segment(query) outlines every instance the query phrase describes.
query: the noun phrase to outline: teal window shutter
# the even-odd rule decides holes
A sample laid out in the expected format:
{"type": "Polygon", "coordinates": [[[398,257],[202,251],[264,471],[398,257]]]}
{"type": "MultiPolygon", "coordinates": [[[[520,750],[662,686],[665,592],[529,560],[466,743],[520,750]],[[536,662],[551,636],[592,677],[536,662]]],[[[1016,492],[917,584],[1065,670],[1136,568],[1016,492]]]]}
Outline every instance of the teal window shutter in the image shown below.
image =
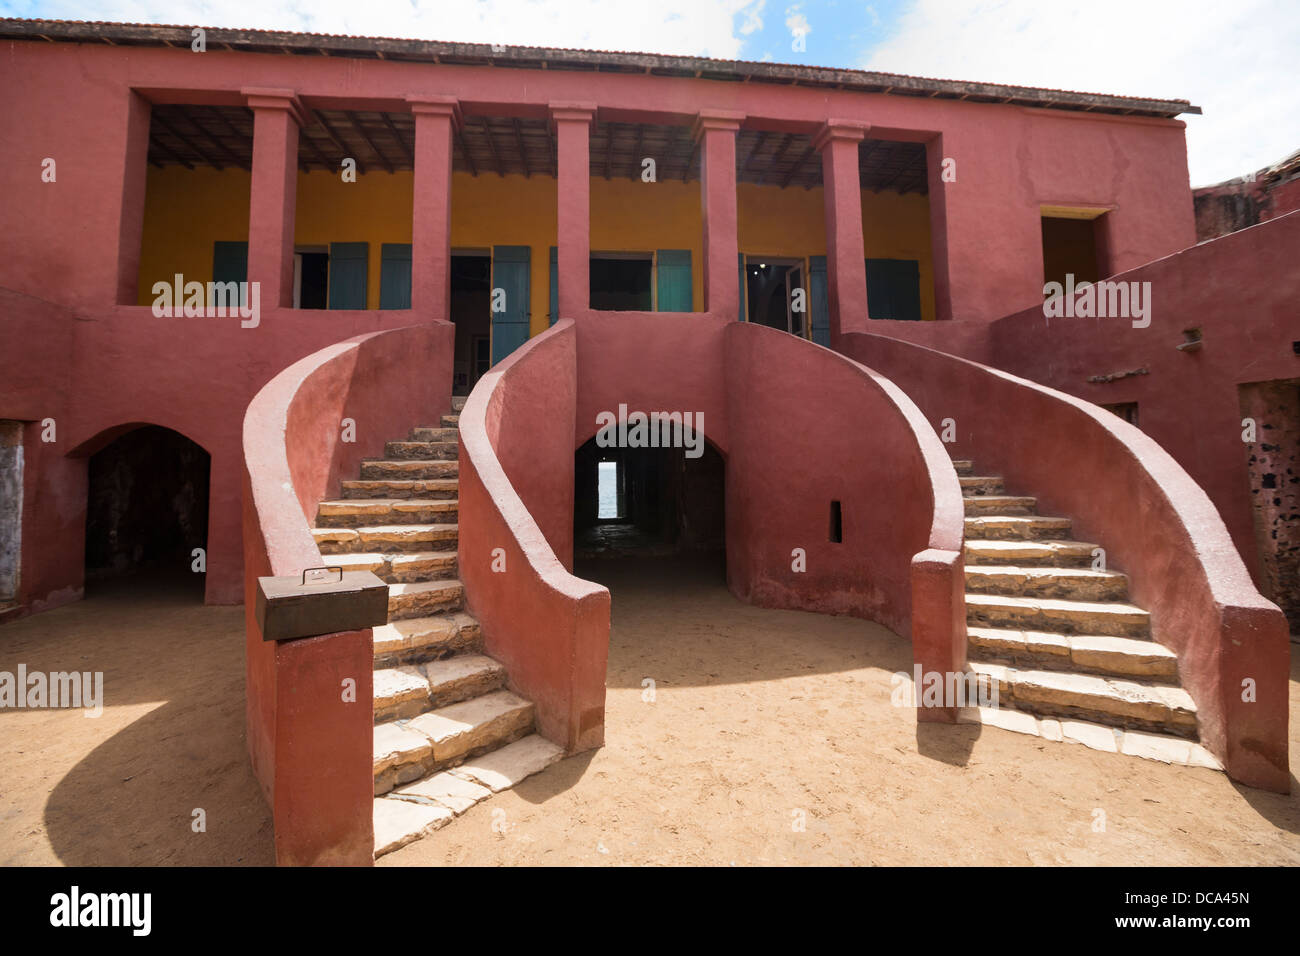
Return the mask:
{"type": "MultiPolygon", "coordinates": [[[[248,242],[216,241],[214,245],[213,258],[213,282],[224,283],[230,282],[245,283],[247,278],[248,242]]],[[[239,305],[246,305],[246,287],[241,284],[239,295],[239,305]]]]}
{"type": "Polygon", "coordinates": [[[380,309],[411,309],[411,244],[385,243],[381,245],[380,309]]]}
{"type": "Polygon", "coordinates": [[[329,264],[329,309],[365,310],[367,304],[368,243],[343,243],[330,243],[329,264]]]}
{"type": "Polygon", "coordinates": [[[827,271],[827,260],[825,255],[809,256],[809,299],[811,338],[813,342],[826,347],[830,347],[827,271]]]}
{"type": "Polygon", "coordinates": [[[549,252],[549,324],[554,325],[559,319],[558,297],[558,248],[552,245],[549,252]]]}
{"type": "Polygon", "coordinates": [[[657,311],[690,312],[693,307],[691,261],[691,250],[659,250],[656,255],[657,269],[657,311]]]}
{"type": "Polygon", "coordinates": [[[530,273],[531,251],[529,246],[493,246],[492,287],[489,300],[494,310],[491,314],[491,357],[493,365],[509,355],[528,339],[530,319],[530,273]],[[504,311],[495,311],[498,295],[497,290],[504,290],[504,311]]]}
{"type": "Polygon", "coordinates": [[[889,259],[865,259],[869,317],[873,319],[886,319],[919,321],[921,317],[919,277],[919,262],[915,260],[889,259]]]}
{"type": "Polygon", "coordinates": [[[741,252],[738,257],[739,292],[738,307],[738,321],[747,321],[747,288],[745,272],[745,255],[741,252]]]}

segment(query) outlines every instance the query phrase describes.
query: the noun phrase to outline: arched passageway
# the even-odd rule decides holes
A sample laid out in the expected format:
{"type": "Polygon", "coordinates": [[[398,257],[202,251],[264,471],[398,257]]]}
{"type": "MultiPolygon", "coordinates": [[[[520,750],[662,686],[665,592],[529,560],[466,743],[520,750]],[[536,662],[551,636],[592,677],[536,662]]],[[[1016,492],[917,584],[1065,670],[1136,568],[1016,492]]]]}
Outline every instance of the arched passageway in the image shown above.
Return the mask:
{"type": "Polygon", "coordinates": [[[174,430],[147,424],[119,435],[89,458],[85,559],[87,590],[121,580],[160,582],[193,591],[195,599],[202,602],[204,592],[209,499],[210,455],[200,446],[174,430]]]}
{"type": "Polygon", "coordinates": [[[722,562],[725,545],[725,460],[708,441],[697,435],[695,448],[681,447],[654,448],[600,447],[594,437],[575,452],[575,491],[574,526],[575,560],[582,561],[631,556],[715,555],[722,562]]]}

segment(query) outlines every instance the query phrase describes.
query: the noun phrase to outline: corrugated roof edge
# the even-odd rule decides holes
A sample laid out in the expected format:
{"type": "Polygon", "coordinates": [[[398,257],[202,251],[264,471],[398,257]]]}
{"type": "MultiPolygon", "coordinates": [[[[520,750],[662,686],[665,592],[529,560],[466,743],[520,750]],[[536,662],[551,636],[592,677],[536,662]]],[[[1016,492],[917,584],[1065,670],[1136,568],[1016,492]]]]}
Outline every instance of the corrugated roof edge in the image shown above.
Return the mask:
{"type": "MultiPolygon", "coordinates": [[[[860,70],[644,53],[532,47],[484,44],[206,27],[208,43],[235,51],[292,53],[298,51],[337,53],[344,56],[406,59],[433,62],[471,62],[523,67],[544,61],[549,68],[561,67],[634,71],[720,80],[753,80],[763,82],[822,86],[906,95],[1035,106],[1065,110],[1172,118],[1181,114],[1201,114],[1201,108],[1183,100],[1155,99],[868,72],[860,70]]],[[[0,18],[0,38],[68,42],[123,43],[129,45],[190,45],[195,25],[162,25],[107,22],[0,18]]]]}

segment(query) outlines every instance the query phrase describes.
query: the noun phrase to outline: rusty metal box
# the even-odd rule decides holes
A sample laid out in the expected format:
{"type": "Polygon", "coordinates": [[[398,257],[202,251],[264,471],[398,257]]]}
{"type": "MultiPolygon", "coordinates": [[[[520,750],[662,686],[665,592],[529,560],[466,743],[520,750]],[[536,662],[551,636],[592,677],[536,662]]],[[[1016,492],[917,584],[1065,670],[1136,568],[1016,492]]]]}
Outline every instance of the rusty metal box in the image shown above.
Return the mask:
{"type": "Polygon", "coordinates": [[[388,585],[370,571],[347,571],[334,567],[304,570],[302,576],[260,577],[255,610],[256,619],[266,641],[292,639],[379,626],[387,622],[388,604],[388,585]],[[312,572],[330,571],[328,578],[312,572]]]}

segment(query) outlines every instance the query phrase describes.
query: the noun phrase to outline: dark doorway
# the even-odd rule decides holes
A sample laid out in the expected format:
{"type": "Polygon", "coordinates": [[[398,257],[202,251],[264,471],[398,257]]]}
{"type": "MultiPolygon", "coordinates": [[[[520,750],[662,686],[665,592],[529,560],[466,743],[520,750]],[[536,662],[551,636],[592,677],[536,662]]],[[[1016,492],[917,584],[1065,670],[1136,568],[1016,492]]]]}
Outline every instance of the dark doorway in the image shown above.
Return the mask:
{"type": "Polygon", "coordinates": [[[575,453],[575,555],[583,559],[646,555],[670,555],[691,552],[722,552],[725,546],[725,460],[708,442],[697,436],[703,449],[700,457],[687,457],[687,448],[600,448],[592,438],[575,453]]]}
{"type": "Polygon", "coordinates": [[[85,557],[87,586],[97,581],[144,574],[192,585],[201,601],[206,571],[195,571],[196,561],[206,570],[210,457],[203,448],[173,430],[148,424],[121,435],[90,458],[85,557]],[[193,553],[204,548],[201,558],[193,553]]]}
{"type": "Polygon", "coordinates": [[[1083,282],[1096,282],[1103,276],[1098,252],[1097,232],[1100,219],[1066,218],[1044,216],[1041,221],[1044,270],[1044,283],[1056,282],[1065,287],[1067,275],[1072,275],[1074,287],[1083,282]]]}
{"type": "Polygon", "coordinates": [[[652,284],[653,260],[651,254],[631,254],[625,255],[604,254],[590,257],[590,305],[593,310],[628,311],[651,311],[653,307],[652,284]]]}
{"type": "Polygon", "coordinates": [[[299,251],[295,253],[295,308],[306,309],[326,309],[328,305],[329,263],[329,255],[325,249],[299,251]]]}
{"type": "Polygon", "coordinates": [[[490,366],[490,358],[487,354],[490,337],[491,279],[491,256],[486,254],[463,254],[452,251],[450,280],[451,317],[455,327],[453,394],[466,396],[490,366]]]}
{"type": "Polygon", "coordinates": [[[746,262],[747,317],[750,322],[782,330],[800,337],[806,337],[807,295],[803,281],[803,263],[798,260],[764,259],[748,256],[746,262]]]}

